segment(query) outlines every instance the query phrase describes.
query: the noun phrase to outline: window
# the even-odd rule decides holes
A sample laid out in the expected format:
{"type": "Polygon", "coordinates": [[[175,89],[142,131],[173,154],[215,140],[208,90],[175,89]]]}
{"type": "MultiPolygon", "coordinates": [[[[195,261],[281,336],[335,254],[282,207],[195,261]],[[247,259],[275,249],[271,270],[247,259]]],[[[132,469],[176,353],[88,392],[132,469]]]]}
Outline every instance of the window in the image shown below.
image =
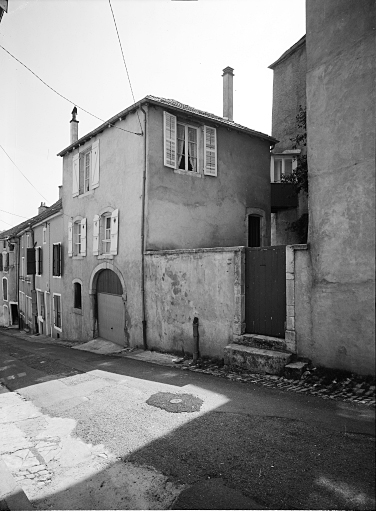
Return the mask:
{"type": "Polygon", "coordinates": [[[56,277],[60,277],[62,274],[62,257],[61,244],[59,243],[55,243],[57,244],[53,244],[53,276],[56,277]]]}
{"type": "Polygon", "coordinates": [[[75,282],[74,285],[74,308],[79,309],[83,308],[82,307],[81,290],[82,290],[81,285],[79,282],[75,282]]]}
{"type": "Polygon", "coordinates": [[[216,129],[212,127],[206,126],[197,127],[184,122],[168,112],[164,112],[164,165],[172,168],[177,172],[201,174],[203,169],[204,175],[217,176],[217,146],[216,129]]]}
{"type": "Polygon", "coordinates": [[[73,157],[72,186],[73,196],[74,197],[85,194],[93,190],[99,186],[99,141],[95,141],[90,148],[86,148],[82,153],[76,153],[73,157]]]}
{"type": "Polygon", "coordinates": [[[118,240],[119,218],[119,210],[115,209],[111,213],[107,211],[100,215],[95,215],[93,221],[93,254],[96,255],[102,254],[103,255],[116,255],[118,251],[118,240]]]}
{"type": "Polygon", "coordinates": [[[43,321],[45,318],[45,305],[44,294],[42,291],[38,290],[37,293],[37,302],[38,316],[40,321],[43,321]]]}
{"type": "Polygon", "coordinates": [[[21,272],[20,274],[23,279],[25,276],[25,258],[26,257],[22,256],[21,261],[21,272]]]}
{"type": "Polygon", "coordinates": [[[79,221],[74,223],[73,230],[73,238],[74,236],[73,243],[73,252],[75,256],[79,255],[81,252],[81,222],[79,221]]]}
{"type": "Polygon", "coordinates": [[[3,296],[3,300],[6,301],[8,300],[8,295],[7,284],[8,286],[7,278],[3,278],[2,281],[3,296]]]}
{"type": "Polygon", "coordinates": [[[35,250],[35,255],[36,271],[36,275],[42,275],[43,269],[42,249],[41,247],[37,247],[35,250]]]}
{"type": "Polygon", "coordinates": [[[61,296],[57,294],[53,294],[53,303],[54,323],[54,327],[58,329],[59,330],[61,330],[62,325],[61,316],[61,296]]]}
{"type": "Polygon", "coordinates": [[[196,172],[198,171],[197,162],[198,151],[197,150],[197,130],[196,128],[178,123],[177,128],[177,140],[178,144],[177,149],[177,168],[183,170],[196,172]]]}
{"type": "Polygon", "coordinates": [[[3,253],[0,253],[0,271],[3,271],[3,253]]]}
{"type": "Polygon", "coordinates": [[[86,218],[79,217],[72,220],[74,221],[68,223],[68,256],[73,257],[71,256],[79,257],[86,256],[86,218]]]}
{"type": "Polygon", "coordinates": [[[271,182],[276,183],[281,182],[281,177],[290,175],[295,168],[297,164],[297,160],[296,155],[288,153],[289,154],[271,154],[271,182]]]}
{"type": "Polygon", "coordinates": [[[248,218],[248,247],[260,247],[261,245],[261,217],[256,215],[249,215],[248,218]]]}
{"type": "Polygon", "coordinates": [[[101,230],[103,238],[102,241],[102,254],[106,254],[110,253],[111,239],[111,215],[109,214],[105,214],[102,218],[102,230],[101,230]]]}

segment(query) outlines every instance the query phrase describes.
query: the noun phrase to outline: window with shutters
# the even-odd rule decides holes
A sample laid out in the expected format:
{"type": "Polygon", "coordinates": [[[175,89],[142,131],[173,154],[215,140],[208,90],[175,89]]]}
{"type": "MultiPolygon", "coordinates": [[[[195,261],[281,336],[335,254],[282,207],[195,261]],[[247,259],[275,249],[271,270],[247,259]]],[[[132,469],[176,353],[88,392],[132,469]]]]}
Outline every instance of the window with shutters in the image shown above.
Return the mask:
{"type": "Polygon", "coordinates": [[[86,218],[76,217],[72,221],[68,222],[68,257],[81,258],[86,255],[86,218]]]}
{"type": "Polygon", "coordinates": [[[164,111],[164,165],[173,169],[178,173],[189,174],[201,177],[202,174],[210,176],[217,176],[217,141],[216,128],[204,125],[196,125],[186,122],[171,113],[164,111]]]}
{"type": "Polygon", "coordinates": [[[61,309],[61,295],[59,294],[53,294],[53,310],[54,328],[60,331],[61,331],[62,326],[61,309]]]}
{"type": "Polygon", "coordinates": [[[36,271],[36,275],[42,275],[43,269],[42,253],[42,249],[41,247],[37,247],[35,250],[35,257],[36,271]]]}
{"type": "Polygon", "coordinates": [[[92,191],[99,186],[99,141],[95,141],[91,146],[80,153],[76,153],[73,157],[72,182],[72,187],[73,197],[84,195],[92,191]]]}
{"type": "Polygon", "coordinates": [[[106,213],[108,214],[104,214],[101,218],[101,222],[100,233],[101,231],[103,237],[101,241],[101,253],[104,254],[108,254],[110,253],[111,243],[111,214],[106,213]]]}
{"type": "Polygon", "coordinates": [[[26,268],[27,275],[35,275],[36,273],[36,252],[34,248],[27,248],[27,270],[26,268]]]}
{"type": "Polygon", "coordinates": [[[76,221],[73,226],[73,253],[76,257],[77,256],[81,254],[81,221],[76,221]]]}
{"type": "Polygon", "coordinates": [[[53,277],[61,277],[62,273],[62,254],[61,245],[60,243],[57,243],[53,244],[53,277]]]}
{"type": "Polygon", "coordinates": [[[2,280],[3,299],[4,301],[8,301],[8,282],[7,278],[4,277],[2,280]]]}
{"type": "Polygon", "coordinates": [[[99,259],[106,258],[113,258],[114,255],[117,255],[118,249],[118,242],[119,210],[108,207],[110,211],[104,211],[99,215],[95,215],[93,221],[93,254],[98,256],[99,259]]]}

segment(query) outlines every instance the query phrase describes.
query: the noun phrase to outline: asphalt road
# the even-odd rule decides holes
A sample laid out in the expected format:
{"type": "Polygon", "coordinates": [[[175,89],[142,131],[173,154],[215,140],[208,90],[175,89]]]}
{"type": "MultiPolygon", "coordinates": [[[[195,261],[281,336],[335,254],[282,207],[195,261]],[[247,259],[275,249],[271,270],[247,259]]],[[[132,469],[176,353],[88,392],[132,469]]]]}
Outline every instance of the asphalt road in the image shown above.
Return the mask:
{"type": "Polygon", "coordinates": [[[35,506],[41,509],[259,509],[300,509],[375,510],[374,409],[235,382],[215,377],[118,357],[104,356],[50,344],[24,341],[0,334],[0,378],[13,393],[0,394],[1,455],[35,506]]]}

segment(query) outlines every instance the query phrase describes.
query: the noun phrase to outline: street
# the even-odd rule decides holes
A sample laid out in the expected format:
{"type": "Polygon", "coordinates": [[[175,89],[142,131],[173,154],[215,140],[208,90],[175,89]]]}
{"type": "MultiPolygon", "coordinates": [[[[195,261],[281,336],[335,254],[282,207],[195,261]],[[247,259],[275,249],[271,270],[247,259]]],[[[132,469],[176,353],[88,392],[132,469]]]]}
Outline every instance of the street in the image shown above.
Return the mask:
{"type": "Polygon", "coordinates": [[[190,372],[120,357],[99,355],[49,343],[30,342],[0,333],[0,378],[10,392],[0,393],[0,455],[36,509],[244,509],[296,509],[375,510],[375,449],[373,408],[300,395],[190,372]]]}

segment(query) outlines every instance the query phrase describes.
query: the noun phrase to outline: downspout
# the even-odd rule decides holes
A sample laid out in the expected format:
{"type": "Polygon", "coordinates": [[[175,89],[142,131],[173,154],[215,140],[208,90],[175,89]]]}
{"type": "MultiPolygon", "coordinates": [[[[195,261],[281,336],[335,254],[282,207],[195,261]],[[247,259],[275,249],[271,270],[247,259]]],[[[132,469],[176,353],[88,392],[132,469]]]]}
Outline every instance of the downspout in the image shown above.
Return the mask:
{"type": "MultiPolygon", "coordinates": [[[[36,306],[36,300],[35,279],[35,274],[31,274],[31,286],[32,308],[32,331],[33,335],[36,331],[37,332],[36,326],[37,318],[36,320],[37,315],[35,314],[34,314],[36,306]]],[[[30,231],[31,235],[31,248],[35,249],[34,248],[34,231],[31,225],[30,223],[28,231],[30,231]]],[[[34,249],[34,253],[35,255],[35,251],[34,249]]]]}
{"type": "Polygon", "coordinates": [[[147,160],[147,113],[140,104],[140,108],[144,115],[144,164],[142,180],[142,208],[141,231],[141,285],[142,307],[142,323],[143,345],[144,350],[148,350],[147,341],[147,332],[146,311],[145,288],[145,218],[145,206],[146,200],[145,196],[146,192],[146,182],[147,160]]]}

